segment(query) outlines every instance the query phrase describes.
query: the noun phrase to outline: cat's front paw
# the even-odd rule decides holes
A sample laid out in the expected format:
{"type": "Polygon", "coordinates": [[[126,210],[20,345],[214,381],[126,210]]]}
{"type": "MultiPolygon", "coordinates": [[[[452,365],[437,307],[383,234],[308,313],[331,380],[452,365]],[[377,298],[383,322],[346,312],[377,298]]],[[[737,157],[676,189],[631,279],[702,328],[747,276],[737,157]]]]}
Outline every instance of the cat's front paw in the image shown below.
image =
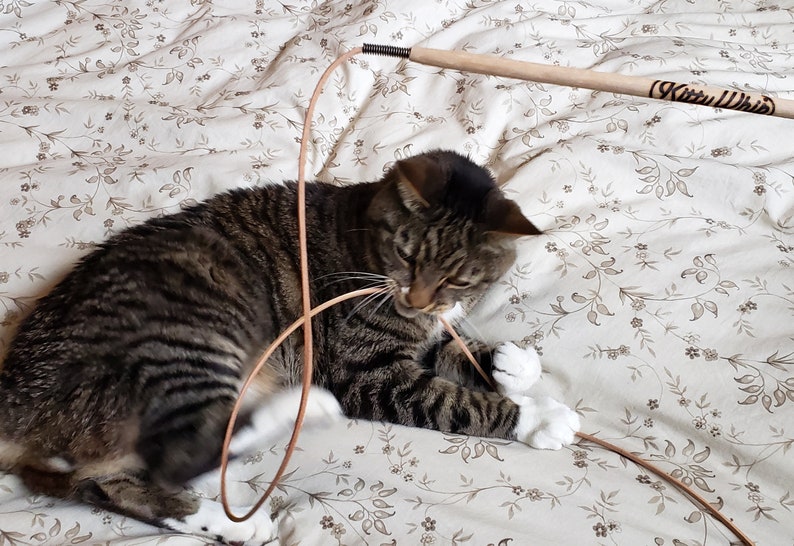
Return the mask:
{"type": "MultiPolygon", "coordinates": [[[[213,541],[234,546],[259,546],[271,543],[278,538],[278,525],[265,510],[260,510],[253,514],[251,518],[239,523],[231,521],[226,515],[221,504],[207,499],[201,499],[197,512],[180,519],[170,518],[162,521],[163,525],[176,531],[208,538],[213,541]]],[[[232,507],[232,512],[237,515],[244,515],[248,509],[241,507],[232,507]]]]}
{"type": "Polygon", "coordinates": [[[539,357],[534,347],[521,348],[513,343],[505,343],[498,346],[494,353],[492,364],[492,374],[500,393],[506,396],[526,394],[531,387],[537,382],[541,374],[541,367],[539,357]]]}
{"type": "Polygon", "coordinates": [[[515,430],[516,438],[534,448],[557,450],[574,442],[575,434],[580,428],[580,420],[578,414],[566,406],[549,397],[532,398],[524,396],[512,397],[519,406],[519,417],[515,430]]]}

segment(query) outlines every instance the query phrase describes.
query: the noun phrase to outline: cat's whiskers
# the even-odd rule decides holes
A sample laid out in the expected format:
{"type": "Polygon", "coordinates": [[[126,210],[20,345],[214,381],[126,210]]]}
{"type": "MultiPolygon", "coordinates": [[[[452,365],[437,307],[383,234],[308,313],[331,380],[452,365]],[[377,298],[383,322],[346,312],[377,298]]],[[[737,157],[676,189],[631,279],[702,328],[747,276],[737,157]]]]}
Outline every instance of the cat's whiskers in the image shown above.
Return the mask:
{"type": "Polygon", "coordinates": [[[346,322],[354,315],[361,311],[365,307],[371,303],[382,300],[376,308],[375,310],[379,309],[385,300],[386,302],[392,296],[394,288],[394,280],[389,279],[383,282],[379,287],[377,282],[372,284],[371,288],[379,288],[382,290],[369,295],[362,300],[349,312],[345,318],[346,322]]]}
{"type": "Polygon", "coordinates": [[[389,277],[384,277],[381,291],[368,297],[353,309],[353,310],[346,318],[347,321],[354,314],[360,312],[363,308],[372,303],[377,303],[367,316],[369,318],[381,308],[386,303],[393,299],[398,288],[398,283],[393,279],[389,277]]]}
{"type": "Polygon", "coordinates": [[[353,316],[357,314],[365,307],[371,303],[375,302],[384,293],[378,292],[380,293],[370,295],[366,298],[357,304],[345,317],[344,321],[346,322],[350,320],[353,316]]]}
{"type": "Polygon", "coordinates": [[[373,283],[362,288],[376,287],[380,283],[387,283],[392,280],[384,275],[369,272],[349,271],[345,271],[327,274],[313,279],[313,282],[317,283],[318,281],[332,277],[339,277],[323,284],[324,287],[328,287],[334,284],[350,281],[370,281],[373,283]]]}
{"type": "Polygon", "coordinates": [[[329,277],[347,275],[351,275],[363,277],[366,276],[371,277],[375,277],[383,279],[390,278],[385,275],[371,272],[361,271],[337,271],[320,276],[315,278],[315,281],[329,277]]]}
{"type": "Polygon", "coordinates": [[[373,314],[377,313],[382,306],[392,298],[394,294],[392,290],[384,292],[374,310],[371,311],[369,316],[371,317],[373,314]]]}

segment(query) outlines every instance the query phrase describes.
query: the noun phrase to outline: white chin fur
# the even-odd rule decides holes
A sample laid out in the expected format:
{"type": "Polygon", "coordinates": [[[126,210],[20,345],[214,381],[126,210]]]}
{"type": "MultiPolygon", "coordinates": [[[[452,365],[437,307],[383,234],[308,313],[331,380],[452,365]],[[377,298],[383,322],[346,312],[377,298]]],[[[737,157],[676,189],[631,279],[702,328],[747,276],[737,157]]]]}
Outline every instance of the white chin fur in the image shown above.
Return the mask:
{"type": "Polygon", "coordinates": [[[464,316],[465,314],[464,308],[460,302],[457,302],[451,309],[442,313],[441,316],[449,322],[453,323],[464,316]]]}

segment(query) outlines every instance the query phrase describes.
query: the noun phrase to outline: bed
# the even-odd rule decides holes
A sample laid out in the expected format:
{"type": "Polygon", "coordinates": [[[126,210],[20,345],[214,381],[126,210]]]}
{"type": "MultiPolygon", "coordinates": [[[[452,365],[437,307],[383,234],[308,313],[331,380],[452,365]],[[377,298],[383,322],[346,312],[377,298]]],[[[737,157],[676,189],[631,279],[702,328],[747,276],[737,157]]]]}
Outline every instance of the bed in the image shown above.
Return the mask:
{"type": "MultiPolygon", "coordinates": [[[[794,544],[794,289],[794,164],[791,148],[794,120],[464,73],[385,57],[357,56],[332,75],[313,121],[307,171],[311,178],[341,184],[377,179],[396,159],[437,147],[459,150],[487,167],[545,235],[522,240],[516,264],[471,317],[479,336],[534,346],[543,355],[542,389],[578,410],[585,430],[648,459],[694,488],[760,545],[794,544]]],[[[0,354],[30,306],[94,245],[117,231],[231,188],[295,178],[304,110],[320,74],[338,55],[365,42],[462,50],[535,62],[724,87],[794,99],[794,8],[772,0],[502,1],[304,2],[164,0],[32,2],[0,0],[0,354]]],[[[678,490],[629,460],[585,441],[558,451],[536,451],[518,443],[445,434],[374,422],[345,420],[331,427],[305,430],[284,479],[264,508],[279,516],[283,545],[527,544],[726,545],[738,540],[678,490]]],[[[103,510],[31,494],[11,475],[0,474],[0,544],[203,544],[198,538],[170,533],[103,510]]],[[[286,437],[258,446],[230,467],[231,494],[236,504],[252,503],[267,485],[283,454],[286,437]]],[[[202,496],[218,495],[218,473],[210,473],[191,484],[202,496]]]]}

